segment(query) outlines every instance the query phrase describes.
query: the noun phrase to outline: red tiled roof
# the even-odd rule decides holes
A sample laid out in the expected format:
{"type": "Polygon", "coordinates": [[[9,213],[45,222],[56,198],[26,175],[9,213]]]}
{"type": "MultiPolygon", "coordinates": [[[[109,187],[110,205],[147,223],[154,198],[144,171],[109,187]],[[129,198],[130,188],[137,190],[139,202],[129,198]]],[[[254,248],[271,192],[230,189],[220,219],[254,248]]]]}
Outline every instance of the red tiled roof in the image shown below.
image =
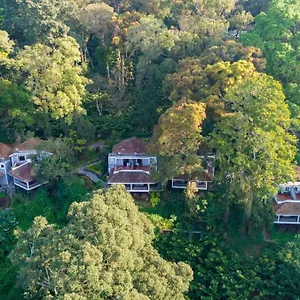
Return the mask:
{"type": "Polygon", "coordinates": [[[24,142],[15,146],[14,149],[15,150],[23,151],[30,150],[34,150],[36,147],[37,146],[43,143],[44,141],[38,138],[30,138],[24,142]]]}
{"type": "Polygon", "coordinates": [[[279,201],[293,200],[293,198],[291,194],[290,193],[286,193],[280,194],[279,192],[276,196],[276,199],[279,201]]]}
{"type": "Polygon", "coordinates": [[[146,152],[146,147],[147,143],[142,140],[135,137],[131,137],[131,138],[125,140],[119,143],[114,146],[112,151],[113,153],[132,154],[134,153],[139,154],[145,154],[146,152]]]}
{"type": "Polygon", "coordinates": [[[278,205],[275,206],[275,211],[277,215],[300,215],[300,203],[295,203],[288,202],[278,205]]]}
{"type": "Polygon", "coordinates": [[[27,182],[33,181],[33,175],[32,164],[28,163],[25,163],[13,170],[12,168],[9,172],[9,175],[22,181],[27,182]]]}
{"type": "Polygon", "coordinates": [[[12,148],[8,145],[0,142],[0,158],[4,158],[5,159],[9,157],[9,156],[12,152],[12,148]]]}
{"type": "Polygon", "coordinates": [[[122,172],[115,173],[115,175],[112,171],[108,181],[109,184],[112,183],[128,184],[131,183],[145,183],[154,184],[154,183],[153,179],[152,181],[149,175],[144,172],[129,172],[123,171],[125,172],[120,171],[122,172]]]}

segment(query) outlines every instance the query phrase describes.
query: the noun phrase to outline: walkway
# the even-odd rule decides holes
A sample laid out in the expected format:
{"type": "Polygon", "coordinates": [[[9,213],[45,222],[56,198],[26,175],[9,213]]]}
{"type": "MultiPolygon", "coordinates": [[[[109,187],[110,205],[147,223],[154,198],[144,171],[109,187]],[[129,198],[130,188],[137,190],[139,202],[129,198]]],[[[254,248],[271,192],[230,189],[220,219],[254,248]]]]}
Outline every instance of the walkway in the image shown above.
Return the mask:
{"type": "Polygon", "coordinates": [[[102,186],[107,186],[107,183],[100,179],[101,174],[97,175],[95,173],[91,172],[86,169],[87,167],[101,162],[101,160],[97,160],[83,165],[73,171],[73,173],[86,176],[87,177],[93,182],[96,184],[100,181],[102,182],[102,186]]]}

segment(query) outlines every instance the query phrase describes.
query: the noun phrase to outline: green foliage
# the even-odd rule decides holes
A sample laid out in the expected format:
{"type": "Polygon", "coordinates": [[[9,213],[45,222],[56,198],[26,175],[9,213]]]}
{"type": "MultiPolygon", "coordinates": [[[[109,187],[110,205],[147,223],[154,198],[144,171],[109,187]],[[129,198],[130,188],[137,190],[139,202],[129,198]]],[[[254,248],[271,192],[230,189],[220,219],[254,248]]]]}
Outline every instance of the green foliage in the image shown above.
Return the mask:
{"type": "Polygon", "coordinates": [[[3,210],[5,211],[0,211],[0,259],[1,259],[9,253],[12,249],[16,241],[14,234],[14,231],[17,227],[18,223],[14,215],[11,211],[12,210],[3,210]]]}
{"type": "Polygon", "coordinates": [[[80,62],[80,56],[79,47],[75,39],[69,37],[57,39],[52,47],[39,43],[32,46],[25,46],[23,50],[19,52],[15,60],[11,62],[17,66],[20,70],[27,88],[33,93],[33,101],[37,108],[41,111],[48,114],[55,119],[68,116],[67,120],[71,121],[71,113],[76,112],[82,112],[82,99],[85,93],[85,85],[90,82],[82,74],[82,67],[77,64],[80,62]]]}
{"type": "Polygon", "coordinates": [[[171,230],[174,226],[175,221],[176,223],[176,216],[172,215],[168,220],[168,218],[164,218],[157,214],[154,214],[144,213],[149,220],[151,221],[154,226],[161,230],[171,230]]]}
{"type": "Polygon", "coordinates": [[[1,108],[0,115],[0,140],[6,140],[12,142],[16,140],[17,136],[25,132],[26,129],[30,128],[35,124],[34,117],[35,113],[33,104],[32,104],[29,92],[23,87],[4,79],[0,79],[0,104],[1,108]]]}
{"type": "Polygon", "coordinates": [[[45,218],[37,217],[32,227],[25,232],[21,233],[17,244],[10,256],[14,264],[20,268],[18,279],[19,284],[26,292],[29,297],[45,297],[52,294],[58,297],[79,297],[88,299],[111,298],[120,297],[126,299],[184,299],[183,292],[188,289],[189,282],[192,278],[192,272],[189,266],[183,263],[171,263],[163,260],[152,246],[153,235],[153,227],[144,215],[138,212],[131,196],[122,187],[118,186],[104,191],[100,190],[94,194],[90,201],[79,203],[73,203],[68,214],[69,221],[65,228],[56,229],[53,225],[49,225],[45,218]],[[45,276],[50,280],[42,287],[39,283],[45,276]]]}
{"type": "Polygon", "coordinates": [[[23,294],[21,290],[15,287],[15,283],[17,278],[17,268],[14,266],[12,264],[8,257],[5,257],[0,259],[0,296],[5,299],[8,300],[22,300],[24,299],[23,294]]]}
{"type": "Polygon", "coordinates": [[[46,218],[50,222],[54,223],[56,219],[55,216],[55,209],[52,202],[51,198],[50,198],[45,190],[41,188],[35,192],[28,195],[22,195],[21,193],[17,193],[14,197],[14,200],[12,205],[11,210],[15,217],[18,223],[18,227],[23,230],[27,230],[33,223],[34,218],[37,216],[42,216],[46,218]]]}
{"type": "Polygon", "coordinates": [[[250,226],[249,222],[252,215],[252,209],[256,203],[255,208],[265,210],[264,206],[259,205],[263,200],[267,201],[276,191],[274,183],[286,182],[293,172],[291,164],[293,162],[296,150],[295,145],[296,139],[287,130],[290,124],[289,111],[284,99],[281,85],[272,78],[264,74],[255,74],[251,77],[246,79],[228,90],[224,100],[228,105],[230,112],[216,126],[211,136],[211,146],[216,149],[219,171],[216,176],[216,181],[228,183],[227,195],[230,200],[244,205],[244,226],[250,226]]]}
{"type": "Polygon", "coordinates": [[[150,192],[150,196],[149,201],[151,205],[151,207],[156,207],[158,204],[160,200],[160,193],[158,192],[150,192]]]}
{"type": "Polygon", "coordinates": [[[66,178],[70,176],[71,167],[75,160],[75,155],[76,151],[74,145],[75,144],[72,139],[68,138],[59,138],[55,139],[53,138],[44,142],[41,148],[41,156],[43,153],[43,151],[47,151],[53,154],[52,155],[45,157],[41,160],[36,160],[34,165],[34,169],[38,177],[43,181],[50,181],[50,184],[53,185],[61,178],[66,178]]]}
{"type": "Polygon", "coordinates": [[[281,0],[276,0],[271,2],[270,6],[266,13],[259,14],[255,19],[254,29],[241,37],[241,39],[245,45],[255,46],[261,48],[267,60],[267,72],[277,79],[281,81],[284,87],[287,98],[294,119],[294,126],[299,126],[299,118],[300,113],[299,106],[299,86],[300,70],[298,61],[300,40],[298,26],[300,18],[299,11],[299,4],[297,1],[281,0]]]}
{"type": "Polygon", "coordinates": [[[200,145],[203,140],[201,133],[201,127],[202,123],[205,118],[205,105],[202,103],[196,103],[196,102],[183,99],[182,101],[170,108],[160,117],[158,126],[154,130],[153,137],[151,143],[151,150],[159,156],[159,164],[160,162],[159,175],[160,178],[165,184],[168,179],[178,176],[186,175],[188,180],[195,179],[198,174],[202,171],[201,161],[197,154],[200,145]],[[189,123],[185,121],[189,119],[189,123]]]}
{"type": "Polygon", "coordinates": [[[107,159],[104,160],[98,163],[94,164],[91,165],[87,167],[87,171],[88,170],[96,174],[102,174],[107,172],[108,166],[107,159]]]}
{"type": "Polygon", "coordinates": [[[53,196],[53,204],[55,205],[56,215],[57,222],[61,224],[65,224],[67,219],[67,214],[71,203],[83,201],[86,197],[88,193],[88,189],[86,188],[83,180],[77,177],[71,177],[67,179],[66,178],[59,180],[56,185],[55,193],[53,196]]]}
{"type": "Polygon", "coordinates": [[[297,262],[293,265],[294,259],[298,258],[298,240],[281,248],[269,246],[269,250],[259,257],[248,256],[242,253],[238,253],[231,249],[230,241],[223,242],[222,239],[207,235],[202,241],[195,241],[185,238],[181,233],[158,236],[156,242],[156,246],[161,254],[167,259],[177,261],[184,261],[190,264],[194,272],[194,278],[190,285],[188,296],[191,299],[276,299],[287,299],[285,298],[297,299],[298,291],[298,286],[297,282],[298,278],[296,274],[298,267],[297,262]]]}

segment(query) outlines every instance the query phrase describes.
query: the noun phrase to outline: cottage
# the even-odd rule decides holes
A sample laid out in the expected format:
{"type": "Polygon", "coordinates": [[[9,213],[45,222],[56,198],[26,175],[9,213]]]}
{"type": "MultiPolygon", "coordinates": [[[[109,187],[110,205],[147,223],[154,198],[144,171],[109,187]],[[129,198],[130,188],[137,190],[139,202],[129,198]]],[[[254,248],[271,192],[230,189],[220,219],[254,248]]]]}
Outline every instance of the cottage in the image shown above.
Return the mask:
{"type": "Polygon", "coordinates": [[[136,193],[143,193],[152,191],[158,189],[158,184],[153,181],[150,176],[151,168],[156,168],[157,164],[157,160],[155,156],[148,155],[146,149],[146,143],[142,140],[135,137],[132,137],[121,142],[115,145],[108,157],[108,168],[109,176],[108,185],[123,184],[129,192],[136,193]]]}
{"type": "Polygon", "coordinates": [[[274,211],[276,215],[274,223],[277,224],[284,224],[282,225],[291,224],[300,224],[300,182],[287,182],[289,183],[279,185],[278,192],[274,198],[275,200],[274,211]]]}
{"type": "MultiPolygon", "coordinates": [[[[201,190],[207,190],[210,182],[211,183],[212,183],[214,179],[214,164],[215,156],[211,155],[203,156],[198,156],[200,157],[203,163],[203,168],[204,168],[203,172],[196,177],[194,178],[193,182],[195,182],[198,189],[201,190]]],[[[181,176],[177,176],[176,178],[171,179],[171,184],[172,188],[183,189],[187,187],[188,182],[186,174],[181,176]]]]}
{"type": "Polygon", "coordinates": [[[12,151],[13,152],[9,155],[10,165],[10,169],[7,174],[12,178],[14,185],[19,187],[27,191],[30,191],[44,184],[37,180],[34,174],[32,164],[32,157],[39,155],[38,159],[43,159],[43,157],[51,155],[51,153],[45,151],[37,152],[36,147],[42,144],[43,140],[36,138],[30,138],[24,142],[15,146],[12,151]]]}

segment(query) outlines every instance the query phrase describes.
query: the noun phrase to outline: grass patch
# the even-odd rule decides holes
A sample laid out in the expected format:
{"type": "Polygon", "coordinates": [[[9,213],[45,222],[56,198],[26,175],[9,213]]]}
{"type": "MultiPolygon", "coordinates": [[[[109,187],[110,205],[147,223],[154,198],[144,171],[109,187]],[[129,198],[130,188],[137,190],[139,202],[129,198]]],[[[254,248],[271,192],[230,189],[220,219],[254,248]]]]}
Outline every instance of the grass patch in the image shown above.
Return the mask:
{"type": "Polygon", "coordinates": [[[107,170],[107,160],[104,160],[98,163],[96,163],[87,167],[86,169],[89,171],[98,175],[98,174],[102,174],[106,172],[107,170]]]}

